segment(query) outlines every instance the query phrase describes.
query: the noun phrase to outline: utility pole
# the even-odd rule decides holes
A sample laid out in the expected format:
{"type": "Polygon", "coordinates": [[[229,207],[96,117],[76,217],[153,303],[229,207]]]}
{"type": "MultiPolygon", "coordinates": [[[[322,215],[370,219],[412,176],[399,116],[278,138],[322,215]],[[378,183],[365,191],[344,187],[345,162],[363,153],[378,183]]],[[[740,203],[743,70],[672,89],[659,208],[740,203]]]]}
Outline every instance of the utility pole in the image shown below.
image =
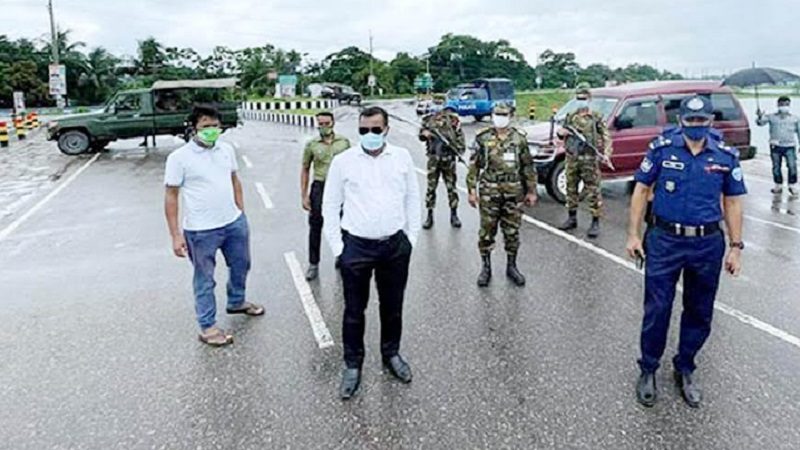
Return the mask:
{"type": "Polygon", "coordinates": [[[58,37],[56,31],[55,23],[54,19],[53,10],[52,0],[48,0],[48,8],[50,21],[51,35],[51,47],[53,62],[53,64],[59,64],[59,60],[58,37]]]}
{"type": "Polygon", "coordinates": [[[373,36],[370,28],[369,33],[369,52],[370,58],[369,63],[370,77],[369,82],[370,92],[370,96],[374,96],[374,85],[373,58],[373,36]]]}
{"type": "MultiPolygon", "coordinates": [[[[56,29],[53,10],[52,0],[48,0],[48,9],[50,22],[51,34],[51,48],[53,63],[55,65],[59,65],[60,59],[59,60],[58,35],[56,29]]],[[[65,101],[61,94],[55,96],[57,108],[63,108],[65,105],[65,101]]],[[[64,86],[66,85],[66,80],[63,80],[64,86]]]]}

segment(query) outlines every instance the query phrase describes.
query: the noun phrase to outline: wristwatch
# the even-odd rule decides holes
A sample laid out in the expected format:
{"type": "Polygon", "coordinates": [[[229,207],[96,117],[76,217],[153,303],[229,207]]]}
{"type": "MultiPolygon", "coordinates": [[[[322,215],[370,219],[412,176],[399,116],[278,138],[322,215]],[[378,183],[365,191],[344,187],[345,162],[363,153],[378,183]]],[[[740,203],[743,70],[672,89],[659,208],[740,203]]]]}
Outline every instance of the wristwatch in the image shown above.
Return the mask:
{"type": "Polygon", "coordinates": [[[729,243],[729,247],[732,248],[739,248],[737,249],[742,250],[745,248],[745,244],[744,243],[740,241],[738,242],[733,242],[733,241],[729,243]]]}

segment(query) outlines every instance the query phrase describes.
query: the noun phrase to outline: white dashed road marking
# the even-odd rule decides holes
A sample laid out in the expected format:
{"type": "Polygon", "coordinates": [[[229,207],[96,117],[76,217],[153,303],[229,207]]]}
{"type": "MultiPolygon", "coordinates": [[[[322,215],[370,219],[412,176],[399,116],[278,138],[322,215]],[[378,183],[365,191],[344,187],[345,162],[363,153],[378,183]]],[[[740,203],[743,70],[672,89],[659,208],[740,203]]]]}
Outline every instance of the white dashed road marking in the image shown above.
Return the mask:
{"type": "Polygon", "coordinates": [[[333,339],[317,305],[310,287],[306,281],[299,262],[294,252],[289,252],[284,254],[285,261],[290,271],[297,291],[316,340],[320,349],[324,349],[334,345],[333,339]]]}

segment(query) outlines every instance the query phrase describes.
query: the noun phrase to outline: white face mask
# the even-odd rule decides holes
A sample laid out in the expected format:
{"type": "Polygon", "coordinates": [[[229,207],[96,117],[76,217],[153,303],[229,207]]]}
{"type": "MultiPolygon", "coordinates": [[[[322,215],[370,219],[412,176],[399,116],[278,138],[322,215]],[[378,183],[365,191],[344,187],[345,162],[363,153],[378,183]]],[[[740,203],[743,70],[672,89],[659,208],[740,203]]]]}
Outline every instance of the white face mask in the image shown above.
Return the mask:
{"type": "Polygon", "coordinates": [[[790,107],[788,106],[779,106],[778,109],[779,112],[783,114],[788,114],[790,111],[790,107]]]}
{"type": "Polygon", "coordinates": [[[496,115],[492,114],[492,120],[495,127],[500,128],[507,128],[509,125],[510,121],[510,117],[505,115],[496,115]]]}

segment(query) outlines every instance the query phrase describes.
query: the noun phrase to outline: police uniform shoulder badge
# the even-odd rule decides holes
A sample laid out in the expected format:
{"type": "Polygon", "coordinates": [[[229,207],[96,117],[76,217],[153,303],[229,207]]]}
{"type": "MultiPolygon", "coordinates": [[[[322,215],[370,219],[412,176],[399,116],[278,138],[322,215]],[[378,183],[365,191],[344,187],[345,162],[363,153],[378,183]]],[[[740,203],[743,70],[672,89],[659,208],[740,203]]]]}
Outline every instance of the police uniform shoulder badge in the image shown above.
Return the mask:
{"type": "Polygon", "coordinates": [[[741,182],[743,180],[743,176],[742,169],[739,167],[735,167],[737,168],[733,169],[732,174],[733,179],[737,181],[737,182],[741,182]]]}
{"type": "Polygon", "coordinates": [[[644,173],[648,173],[652,170],[653,166],[653,162],[647,157],[645,157],[642,161],[640,165],[640,170],[644,173]]]}

